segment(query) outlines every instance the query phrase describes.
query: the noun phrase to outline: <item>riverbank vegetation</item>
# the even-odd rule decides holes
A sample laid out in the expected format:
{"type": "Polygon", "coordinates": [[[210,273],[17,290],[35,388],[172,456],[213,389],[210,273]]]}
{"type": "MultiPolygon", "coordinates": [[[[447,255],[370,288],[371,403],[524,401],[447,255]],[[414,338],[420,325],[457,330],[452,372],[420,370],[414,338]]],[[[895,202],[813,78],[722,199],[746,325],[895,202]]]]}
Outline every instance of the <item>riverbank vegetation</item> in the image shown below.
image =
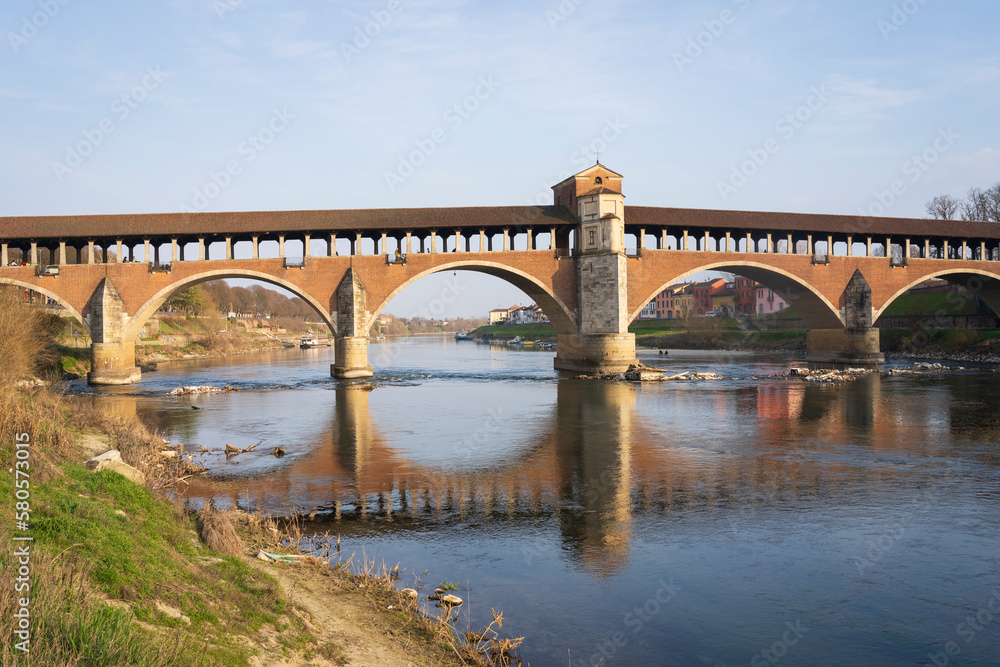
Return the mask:
{"type": "MultiPolygon", "coordinates": [[[[693,317],[681,319],[639,320],[629,325],[629,332],[635,334],[637,347],[660,349],[749,350],[796,350],[805,349],[806,332],[802,330],[750,331],[742,329],[737,319],[693,317]]],[[[552,342],[556,341],[556,333],[550,324],[529,324],[525,325],[496,325],[480,327],[473,332],[473,337],[483,340],[495,339],[508,340],[518,336],[525,340],[552,342]]]]}
{"type": "Polygon", "coordinates": [[[250,555],[263,548],[272,553],[299,553],[297,527],[239,512],[185,512],[168,494],[185,462],[181,456],[163,456],[165,442],[133,416],[119,414],[90,399],[59,395],[37,379],[60,374],[58,347],[51,341],[52,318],[40,310],[22,307],[12,295],[0,290],[0,425],[0,541],[26,550],[16,556],[10,548],[0,554],[4,585],[0,592],[0,665],[269,665],[344,664],[358,656],[375,656],[373,664],[485,664],[486,657],[453,633],[451,624],[421,615],[413,598],[395,592],[391,578],[376,576],[367,562],[362,570],[328,566],[326,559],[298,558],[292,563],[255,561],[250,555]],[[109,469],[94,473],[80,462],[111,447],[119,451],[124,462],[144,475],[147,484],[138,484],[109,469]],[[25,619],[28,636],[17,636],[16,613],[25,619]]]}

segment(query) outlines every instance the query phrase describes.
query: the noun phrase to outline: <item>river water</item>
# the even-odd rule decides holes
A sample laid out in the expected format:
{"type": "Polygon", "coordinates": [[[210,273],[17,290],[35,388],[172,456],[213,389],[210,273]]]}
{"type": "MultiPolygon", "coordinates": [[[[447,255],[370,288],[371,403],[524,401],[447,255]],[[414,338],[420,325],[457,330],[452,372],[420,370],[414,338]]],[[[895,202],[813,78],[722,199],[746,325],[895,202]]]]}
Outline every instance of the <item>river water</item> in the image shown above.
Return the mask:
{"type": "Polygon", "coordinates": [[[213,450],[199,458],[212,471],[187,488],[183,501],[196,508],[206,501],[275,513],[319,511],[308,529],[342,536],[342,554],[364,554],[404,569],[399,585],[458,583],[473,629],[487,625],[491,607],[505,612],[504,632],[525,637],[522,656],[535,667],[579,665],[1000,665],[1000,374],[981,370],[924,377],[872,377],[846,385],[823,386],[757,377],[786,370],[796,359],[716,353],[639,353],[645,363],[692,371],[718,370],[725,380],[640,385],[561,378],[552,369],[552,352],[521,351],[435,337],[394,339],[370,345],[374,389],[331,380],[332,349],[292,350],[234,359],[166,364],[131,388],[79,390],[140,415],[174,442],[213,450]],[[240,386],[241,392],[177,397],[165,395],[178,385],[240,386]],[[241,448],[259,442],[256,451],[227,460],[220,454],[227,442],[241,448]],[[288,453],[281,460],[268,453],[278,445],[288,453]]]}

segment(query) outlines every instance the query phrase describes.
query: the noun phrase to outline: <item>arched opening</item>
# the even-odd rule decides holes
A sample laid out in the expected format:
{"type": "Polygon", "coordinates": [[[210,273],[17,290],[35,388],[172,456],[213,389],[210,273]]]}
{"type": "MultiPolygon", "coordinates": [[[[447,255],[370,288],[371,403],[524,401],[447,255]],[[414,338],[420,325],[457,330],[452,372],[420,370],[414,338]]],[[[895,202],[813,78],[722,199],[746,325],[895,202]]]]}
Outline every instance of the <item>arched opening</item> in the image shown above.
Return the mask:
{"type": "Polygon", "coordinates": [[[55,293],[37,285],[27,283],[11,279],[4,278],[0,278],[0,285],[8,285],[29,290],[43,295],[57,304],[64,310],[67,317],[72,317],[76,322],[80,324],[89,336],[90,332],[89,325],[84,318],[82,313],[78,311],[67,301],[55,293]]]}
{"type": "Polygon", "coordinates": [[[997,328],[1000,311],[1000,275],[979,271],[966,270],[961,272],[943,271],[928,275],[901,288],[885,301],[873,314],[874,326],[880,329],[883,349],[888,352],[918,352],[944,348],[951,351],[978,352],[982,341],[980,330],[997,328]]]}
{"type": "Polygon", "coordinates": [[[139,307],[127,324],[124,336],[125,340],[133,340],[139,336],[147,320],[172,296],[190,287],[210,281],[230,279],[250,279],[278,286],[294,294],[310,305],[331,332],[336,333],[336,323],[332,320],[328,309],[316,299],[296,285],[265,273],[246,270],[215,270],[197,274],[163,288],[139,307]]]}
{"type": "Polygon", "coordinates": [[[960,272],[942,271],[926,275],[910,283],[893,294],[873,314],[873,319],[878,320],[884,316],[911,317],[926,317],[931,324],[935,318],[945,318],[957,315],[970,315],[983,314],[983,309],[979,304],[986,307],[996,316],[1000,316],[1000,275],[978,270],[964,270],[960,272]],[[932,299],[927,299],[927,304],[922,307],[915,303],[911,305],[904,303],[902,309],[899,302],[911,295],[919,296],[922,294],[933,294],[946,295],[932,299]],[[939,289],[940,285],[932,284],[939,281],[943,282],[958,289],[939,289]]]}
{"type": "MultiPolygon", "coordinates": [[[[567,334],[576,332],[575,316],[572,310],[539,279],[522,271],[497,263],[469,260],[460,260],[438,266],[411,277],[394,289],[380,304],[369,303],[370,315],[366,330],[371,331],[374,324],[390,303],[409,286],[430,275],[451,271],[455,272],[456,278],[463,273],[472,272],[497,278],[517,288],[536,304],[548,319],[557,334],[567,334]]],[[[459,279],[452,281],[445,281],[444,286],[436,297],[430,298],[423,308],[432,317],[439,317],[447,312],[447,306],[467,289],[459,279]]]]}
{"type": "MultiPolygon", "coordinates": [[[[755,306],[760,298],[768,305],[768,296],[776,296],[789,305],[809,329],[836,329],[845,326],[837,307],[812,286],[791,274],[776,268],[753,262],[737,262],[706,265],[676,276],[660,285],[655,291],[646,295],[630,314],[629,322],[634,321],[648,304],[657,299],[672,287],[683,283],[700,273],[707,271],[729,273],[736,277],[735,284],[731,290],[737,293],[728,296],[733,313],[749,314],[746,307],[752,301],[757,315],[761,314],[755,306]],[[748,281],[741,286],[739,277],[748,281]],[[745,298],[739,295],[742,291],[748,293],[745,298]],[[755,294],[749,295],[750,290],[757,290],[755,294]]],[[[660,299],[665,305],[664,311],[672,311],[673,319],[701,315],[715,309],[710,295],[711,289],[706,288],[696,295],[697,289],[692,289],[690,294],[681,298],[660,299]]],[[[769,314],[774,311],[766,307],[764,314],[769,314]]]]}

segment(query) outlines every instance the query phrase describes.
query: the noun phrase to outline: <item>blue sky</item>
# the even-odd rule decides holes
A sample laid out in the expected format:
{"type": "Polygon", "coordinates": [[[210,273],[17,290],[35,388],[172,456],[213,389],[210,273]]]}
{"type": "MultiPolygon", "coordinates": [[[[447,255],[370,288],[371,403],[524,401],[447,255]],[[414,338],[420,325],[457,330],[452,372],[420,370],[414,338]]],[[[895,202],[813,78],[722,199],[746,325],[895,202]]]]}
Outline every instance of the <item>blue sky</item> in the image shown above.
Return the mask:
{"type": "MultiPolygon", "coordinates": [[[[1000,7],[995,1],[880,0],[826,2],[789,0],[476,2],[457,0],[346,2],[280,2],[269,0],[146,0],[142,2],[63,0],[8,0],[0,10],[4,39],[0,47],[0,215],[144,212],[307,209],[550,203],[550,185],[591,164],[599,147],[602,162],[623,174],[627,204],[852,214],[870,207],[898,178],[907,191],[887,208],[886,215],[924,217],[924,202],[938,194],[961,194],[1000,181],[1000,43],[996,38],[1000,7]],[[219,190],[205,187],[232,160],[240,170],[219,190]],[[401,168],[422,145],[424,154],[401,168]]],[[[474,315],[528,299],[497,279],[460,273],[462,290],[444,315],[474,315]]],[[[415,316],[448,289],[444,277],[430,277],[405,290],[388,311],[415,316]]]]}

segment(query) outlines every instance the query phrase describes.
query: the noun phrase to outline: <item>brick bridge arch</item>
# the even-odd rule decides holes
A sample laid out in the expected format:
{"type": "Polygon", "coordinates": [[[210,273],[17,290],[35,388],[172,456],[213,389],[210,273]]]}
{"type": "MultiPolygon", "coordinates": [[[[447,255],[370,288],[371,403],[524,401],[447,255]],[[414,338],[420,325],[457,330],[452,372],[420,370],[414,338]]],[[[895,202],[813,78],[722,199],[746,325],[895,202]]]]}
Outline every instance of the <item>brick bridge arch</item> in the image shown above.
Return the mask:
{"type": "Polygon", "coordinates": [[[417,281],[432,274],[455,270],[468,271],[489,275],[505,281],[520,289],[536,303],[549,319],[556,332],[560,334],[567,334],[575,332],[577,326],[575,312],[554,291],[551,284],[547,285],[538,277],[518,268],[502,263],[477,260],[460,260],[440,264],[408,276],[372,308],[366,324],[366,332],[370,330],[379,314],[402,291],[417,281]]]}
{"type": "Polygon", "coordinates": [[[184,277],[162,288],[142,304],[128,321],[125,330],[125,340],[133,340],[138,337],[147,321],[170,296],[183,289],[212,280],[233,279],[253,279],[279,286],[293,293],[308,303],[330,328],[332,332],[336,334],[335,322],[331,319],[329,311],[315,298],[298,285],[269,273],[245,269],[221,269],[201,272],[184,277]]]}
{"type": "Polygon", "coordinates": [[[89,336],[90,334],[90,327],[80,311],[75,308],[70,302],[55,292],[49,290],[35,283],[30,283],[8,278],[0,278],[0,285],[10,285],[28,289],[42,294],[52,299],[61,306],[82,326],[89,336]]]}
{"type": "Polygon", "coordinates": [[[797,275],[775,266],[751,261],[722,261],[697,266],[675,275],[664,283],[659,277],[664,273],[660,269],[652,277],[641,281],[635,300],[629,299],[630,309],[628,323],[636,319],[644,307],[666,288],[700,272],[711,270],[736,274],[763,284],[777,293],[788,303],[794,306],[809,329],[832,329],[844,326],[844,321],[838,306],[808,281],[797,275]],[[651,291],[649,285],[656,285],[651,291]]]}
{"type": "Polygon", "coordinates": [[[928,280],[937,278],[961,285],[988,305],[996,314],[1000,316],[1000,273],[970,268],[964,268],[960,270],[941,270],[926,274],[912,280],[887,297],[880,307],[874,309],[873,316],[873,321],[877,320],[892,303],[910,289],[928,280]]]}

